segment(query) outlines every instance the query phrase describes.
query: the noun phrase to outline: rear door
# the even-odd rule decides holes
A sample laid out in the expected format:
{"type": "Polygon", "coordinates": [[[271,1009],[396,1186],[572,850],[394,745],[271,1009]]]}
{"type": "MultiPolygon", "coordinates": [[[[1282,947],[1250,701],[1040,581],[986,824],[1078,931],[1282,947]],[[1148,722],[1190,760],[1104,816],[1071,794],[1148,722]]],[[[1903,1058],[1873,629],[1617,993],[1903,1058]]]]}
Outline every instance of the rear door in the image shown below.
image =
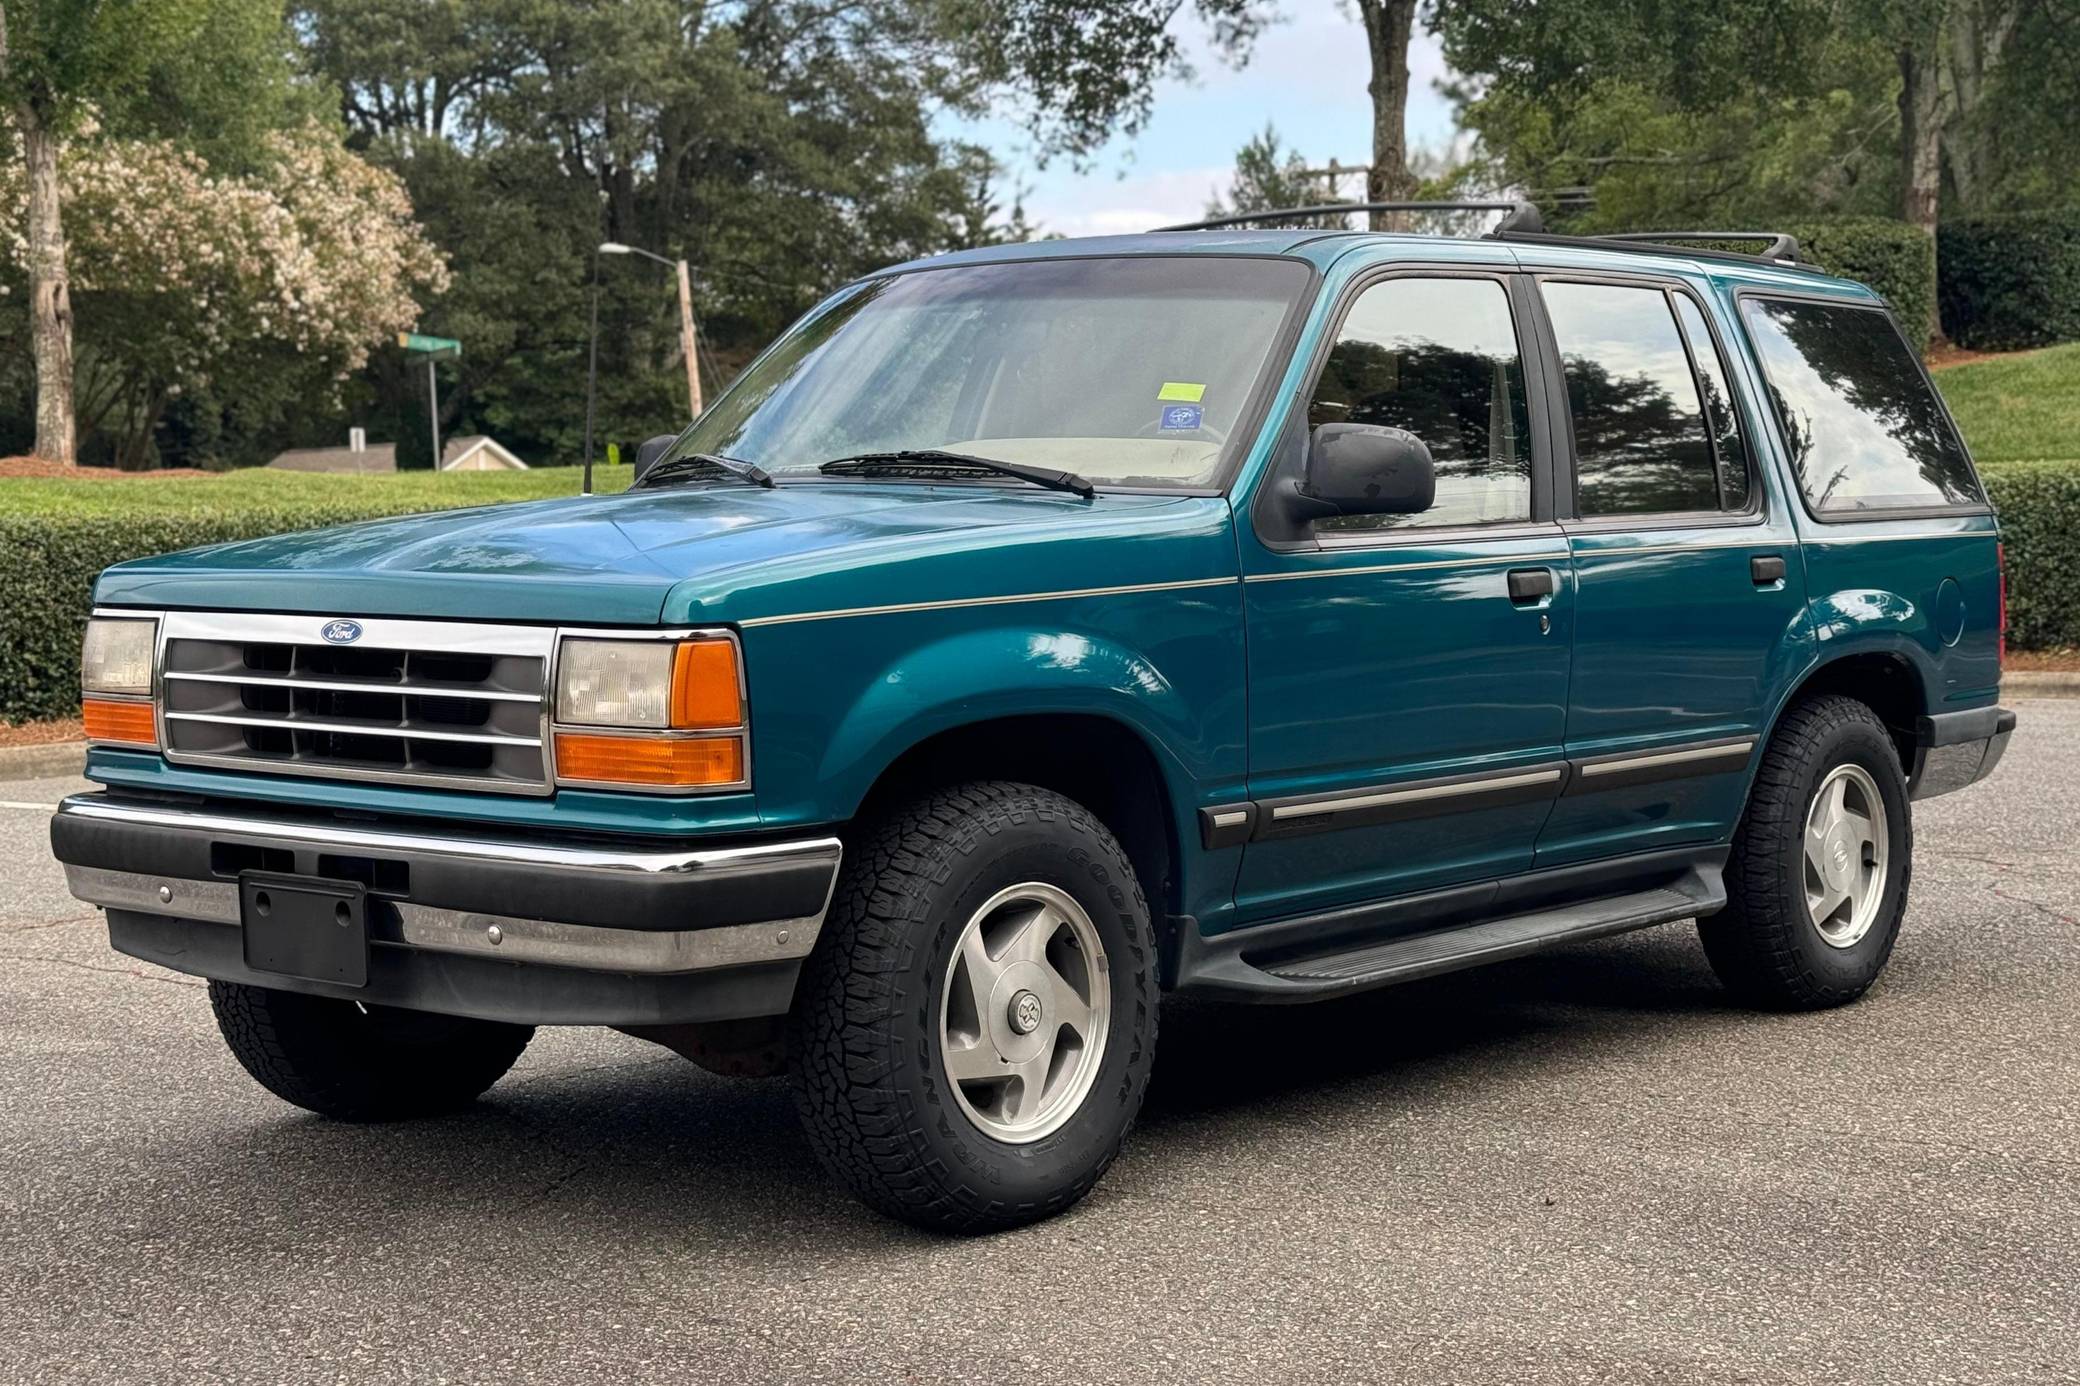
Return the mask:
{"type": "Polygon", "coordinates": [[[1761,422],[1735,385],[1719,329],[1700,288],[1681,278],[1566,274],[1542,276],[1539,295],[1567,408],[1560,506],[1577,580],[1573,672],[1565,738],[1571,778],[1537,841],[1536,865],[1544,867],[1711,841],[1728,831],[1740,812],[1748,767],[1776,692],[1805,652],[1806,590],[1790,507],[1769,493],[1755,450],[1761,422]]]}
{"type": "Polygon", "coordinates": [[[1247,611],[1250,787],[1254,816],[1238,879],[1236,923],[1511,874],[1528,868],[1536,834],[1561,783],[1572,595],[1566,537],[1552,518],[1550,452],[1526,282],[1502,269],[1437,269],[1387,272],[1348,291],[1310,391],[1294,405],[1286,467],[1266,485],[1292,484],[1308,428],[1338,421],[1390,425],[1413,432],[1429,447],[1437,468],[1436,504],[1421,514],[1332,518],[1288,537],[1269,533],[1262,521],[1242,534],[1247,611]]]}

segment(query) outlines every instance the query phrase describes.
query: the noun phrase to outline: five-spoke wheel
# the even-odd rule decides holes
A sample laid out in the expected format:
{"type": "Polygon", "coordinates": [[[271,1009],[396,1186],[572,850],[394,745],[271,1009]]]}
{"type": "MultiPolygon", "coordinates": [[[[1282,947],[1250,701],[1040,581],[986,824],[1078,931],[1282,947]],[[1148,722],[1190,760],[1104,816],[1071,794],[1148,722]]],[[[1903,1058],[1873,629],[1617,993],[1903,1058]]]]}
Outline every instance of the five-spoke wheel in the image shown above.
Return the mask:
{"type": "Polygon", "coordinates": [[[1110,1013],[1109,971],[1104,948],[1089,914],[1066,891],[1042,882],[1024,882],[996,892],[968,920],[947,972],[940,1010],[940,1042],[947,1076],[962,1108],[985,1131],[999,1140],[1017,1143],[1040,1139],[1072,1116],[1086,1096],[1103,1058],[1110,1013]]]}
{"type": "Polygon", "coordinates": [[[1850,762],[1835,766],[1817,788],[1808,811],[1804,837],[1805,897],[1809,914],[1823,941],[1836,948],[1851,948],[1866,935],[1877,916],[1886,883],[1887,849],[1886,814],[1882,797],[1873,776],[1860,765],[1850,762]]]}

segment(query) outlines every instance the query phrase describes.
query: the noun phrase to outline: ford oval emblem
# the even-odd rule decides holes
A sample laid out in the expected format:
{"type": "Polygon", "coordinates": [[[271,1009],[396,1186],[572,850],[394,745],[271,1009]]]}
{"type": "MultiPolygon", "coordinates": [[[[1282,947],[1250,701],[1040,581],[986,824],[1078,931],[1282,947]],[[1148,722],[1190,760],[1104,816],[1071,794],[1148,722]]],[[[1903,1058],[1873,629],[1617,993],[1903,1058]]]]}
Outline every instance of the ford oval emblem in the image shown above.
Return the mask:
{"type": "Polygon", "coordinates": [[[338,619],[327,622],[321,629],[320,635],[325,642],[337,645],[351,644],[359,639],[363,633],[363,627],[356,621],[345,619],[338,619]]]}

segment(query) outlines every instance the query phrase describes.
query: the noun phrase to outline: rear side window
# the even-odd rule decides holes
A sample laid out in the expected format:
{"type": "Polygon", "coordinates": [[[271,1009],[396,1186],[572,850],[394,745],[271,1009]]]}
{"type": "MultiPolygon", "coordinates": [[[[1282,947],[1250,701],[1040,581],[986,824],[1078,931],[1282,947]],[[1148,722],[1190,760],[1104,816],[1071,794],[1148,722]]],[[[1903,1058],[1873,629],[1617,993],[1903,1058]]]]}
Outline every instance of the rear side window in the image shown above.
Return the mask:
{"type": "Polygon", "coordinates": [[[1981,504],[1984,499],[1963,447],[1912,352],[1887,313],[1872,308],[1794,300],[1744,298],[1743,315],[1764,372],[1800,486],[1813,510],[1825,513],[1981,504]]]}
{"type": "Polygon", "coordinates": [[[1741,434],[1728,377],[1700,307],[1685,294],[1673,294],[1673,298],[1689,349],[1704,403],[1705,418],[1717,457],[1721,509],[1732,511],[1746,510],[1750,493],[1747,449],[1741,434]]]}
{"type": "Polygon", "coordinates": [[[1710,511],[1745,506],[1745,480],[1737,504],[1726,506],[1712,436],[1719,425],[1710,423],[1689,352],[1666,291],[1650,286],[1549,282],[1543,290],[1563,368],[1574,429],[1578,506],[1583,517],[1710,511]]]}
{"type": "Polygon", "coordinates": [[[1338,516],[1316,522],[1318,533],[1416,526],[1457,526],[1528,520],[1531,513],[1530,435],[1525,377],[1507,292],[1500,282],[1488,279],[1403,277],[1366,288],[1347,313],[1309,405],[1309,427],[1342,422],[1388,425],[1416,434],[1429,449],[1436,467],[1436,501],[1429,511],[1411,515],[1338,516]]]}

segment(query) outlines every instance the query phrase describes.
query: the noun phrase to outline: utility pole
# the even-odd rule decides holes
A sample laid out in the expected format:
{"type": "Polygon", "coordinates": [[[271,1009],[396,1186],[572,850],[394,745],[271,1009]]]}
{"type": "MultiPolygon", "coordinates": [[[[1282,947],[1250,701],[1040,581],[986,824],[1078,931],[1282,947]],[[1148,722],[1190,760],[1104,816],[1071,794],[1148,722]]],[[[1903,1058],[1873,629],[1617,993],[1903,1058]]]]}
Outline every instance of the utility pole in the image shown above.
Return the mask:
{"type": "Polygon", "coordinates": [[[697,365],[695,325],[692,306],[689,264],[682,257],[676,264],[679,296],[683,348],[688,383],[691,417],[697,419],[703,411],[703,399],[697,365]]]}
{"type": "Polygon", "coordinates": [[[638,247],[616,242],[604,242],[597,248],[601,254],[637,255],[674,270],[677,276],[682,336],[682,348],[686,361],[689,395],[690,418],[697,418],[703,410],[703,397],[699,381],[696,348],[697,344],[690,286],[690,271],[686,259],[673,260],[638,247]]]}

